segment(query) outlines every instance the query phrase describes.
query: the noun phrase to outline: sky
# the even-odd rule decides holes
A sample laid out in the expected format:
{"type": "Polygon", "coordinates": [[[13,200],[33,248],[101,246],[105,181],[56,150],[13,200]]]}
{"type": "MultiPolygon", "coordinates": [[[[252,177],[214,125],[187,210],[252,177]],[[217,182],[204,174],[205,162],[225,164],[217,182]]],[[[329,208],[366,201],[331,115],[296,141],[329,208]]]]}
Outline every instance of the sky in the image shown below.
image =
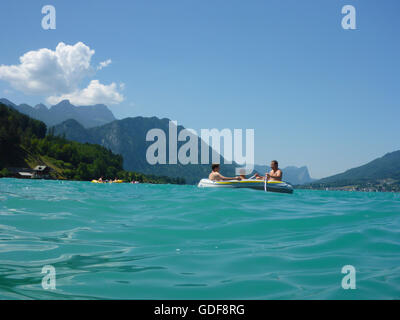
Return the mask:
{"type": "Polygon", "coordinates": [[[366,163],[389,152],[400,150],[400,82],[399,1],[322,0],[261,0],[237,1],[208,0],[60,1],[15,0],[1,2],[0,37],[0,95],[16,103],[35,105],[42,102],[49,106],[65,98],[78,105],[101,103],[107,104],[117,118],[140,116],[154,116],[177,120],[179,125],[194,129],[255,129],[255,162],[262,165],[276,158],[282,167],[307,165],[313,178],[322,178],[366,163]],[[51,4],[56,8],[56,30],[42,29],[42,6],[51,4]],[[356,10],[356,30],[342,29],[343,5],[352,5],[356,10]]]}

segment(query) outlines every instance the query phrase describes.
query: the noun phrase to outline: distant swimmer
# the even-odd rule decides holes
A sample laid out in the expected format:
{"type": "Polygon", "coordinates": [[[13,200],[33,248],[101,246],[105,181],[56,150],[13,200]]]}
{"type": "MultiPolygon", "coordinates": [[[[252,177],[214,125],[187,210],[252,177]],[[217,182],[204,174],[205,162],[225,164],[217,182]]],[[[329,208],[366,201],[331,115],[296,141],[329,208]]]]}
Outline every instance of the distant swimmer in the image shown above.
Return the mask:
{"type": "Polygon", "coordinates": [[[209,180],[215,181],[230,180],[241,180],[241,178],[239,177],[226,177],[222,176],[219,172],[220,168],[220,165],[218,164],[212,164],[212,171],[209,175],[209,180]]]}
{"type": "MultiPolygon", "coordinates": [[[[283,174],[281,170],[278,166],[278,162],[277,160],[273,160],[272,162],[271,160],[271,166],[270,164],[271,169],[269,173],[267,172],[265,176],[268,182],[269,181],[282,181],[282,178],[283,174]]],[[[256,178],[259,179],[266,179],[258,174],[256,174],[256,178]]]]}

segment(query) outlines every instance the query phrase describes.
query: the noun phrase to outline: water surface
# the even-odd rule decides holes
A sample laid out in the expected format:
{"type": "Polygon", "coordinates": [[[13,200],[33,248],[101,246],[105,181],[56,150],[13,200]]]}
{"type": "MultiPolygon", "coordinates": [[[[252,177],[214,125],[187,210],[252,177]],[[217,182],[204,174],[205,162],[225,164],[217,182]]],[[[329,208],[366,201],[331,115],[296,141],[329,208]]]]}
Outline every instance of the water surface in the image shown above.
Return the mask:
{"type": "Polygon", "coordinates": [[[110,184],[105,185],[82,182],[0,179],[0,299],[7,299],[400,299],[400,195],[392,193],[369,193],[297,190],[293,195],[268,193],[256,190],[200,189],[194,186],[110,184]],[[342,277],[341,268],[346,265],[353,265],[356,269],[356,290],[344,290],[341,286],[342,277]],[[41,271],[44,265],[53,265],[56,270],[56,291],[44,290],[41,285],[43,275],[41,271]]]}

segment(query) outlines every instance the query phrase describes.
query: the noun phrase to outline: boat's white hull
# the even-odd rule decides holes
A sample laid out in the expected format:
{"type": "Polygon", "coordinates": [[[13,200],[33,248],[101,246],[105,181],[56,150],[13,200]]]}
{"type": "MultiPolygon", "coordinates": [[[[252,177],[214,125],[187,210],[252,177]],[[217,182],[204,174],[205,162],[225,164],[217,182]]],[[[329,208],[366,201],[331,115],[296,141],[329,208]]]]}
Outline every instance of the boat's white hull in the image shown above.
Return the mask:
{"type": "MultiPolygon", "coordinates": [[[[237,181],[239,180],[214,181],[207,179],[203,179],[199,182],[198,187],[211,188],[248,188],[261,190],[265,190],[265,182],[262,180],[257,180],[253,179],[245,180],[237,181]]],[[[267,191],[271,192],[288,193],[293,193],[293,187],[289,184],[285,182],[281,181],[268,181],[266,187],[267,191]]]]}

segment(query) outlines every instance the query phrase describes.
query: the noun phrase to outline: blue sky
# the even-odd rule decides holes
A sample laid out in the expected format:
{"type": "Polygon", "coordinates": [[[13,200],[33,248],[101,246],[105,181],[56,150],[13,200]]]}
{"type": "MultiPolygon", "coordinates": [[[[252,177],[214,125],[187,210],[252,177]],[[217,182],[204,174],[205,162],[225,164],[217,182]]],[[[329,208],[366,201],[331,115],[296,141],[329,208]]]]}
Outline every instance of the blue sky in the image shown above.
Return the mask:
{"type": "MultiPolygon", "coordinates": [[[[1,2],[0,36],[2,40],[0,54],[0,65],[18,65],[20,57],[29,51],[47,48],[54,51],[60,42],[71,45],[81,42],[95,52],[91,58],[92,66],[111,59],[111,64],[80,80],[76,85],[82,90],[94,79],[105,85],[116,84],[116,89],[123,97],[123,101],[109,107],[119,119],[137,115],[165,117],[175,120],[180,124],[198,131],[202,128],[255,128],[256,162],[261,164],[277,158],[283,168],[288,165],[307,165],[313,177],[320,178],[363,164],[388,152],[400,149],[399,109],[400,87],[399,1],[322,0],[236,1],[175,0],[163,1],[18,1],[1,2]],[[357,30],[344,30],[341,26],[341,8],[348,3],[356,8],[357,30]],[[42,5],[51,4],[56,8],[56,30],[41,29],[42,5]]],[[[36,104],[47,101],[48,95],[29,92],[13,87],[8,80],[0,80],[0,95],[16,103],[36,104]]]]}

